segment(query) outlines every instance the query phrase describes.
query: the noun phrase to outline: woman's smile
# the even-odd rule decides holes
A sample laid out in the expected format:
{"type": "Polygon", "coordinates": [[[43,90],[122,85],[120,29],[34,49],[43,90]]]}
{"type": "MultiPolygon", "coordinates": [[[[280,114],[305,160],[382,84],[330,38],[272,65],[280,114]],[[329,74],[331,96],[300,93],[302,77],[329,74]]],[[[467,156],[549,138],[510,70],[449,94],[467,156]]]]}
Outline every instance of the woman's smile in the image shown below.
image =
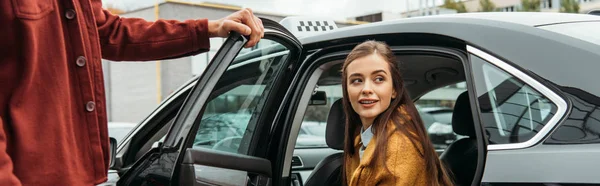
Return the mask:
{"type": "Polygon", "coordinates": [[[380,100],[375,99],[363,98],[362,99],[358,99],[360,100],[358,101],[360,105],[366,109],[370,108],[376,105],[379,101],[380,100]]]}

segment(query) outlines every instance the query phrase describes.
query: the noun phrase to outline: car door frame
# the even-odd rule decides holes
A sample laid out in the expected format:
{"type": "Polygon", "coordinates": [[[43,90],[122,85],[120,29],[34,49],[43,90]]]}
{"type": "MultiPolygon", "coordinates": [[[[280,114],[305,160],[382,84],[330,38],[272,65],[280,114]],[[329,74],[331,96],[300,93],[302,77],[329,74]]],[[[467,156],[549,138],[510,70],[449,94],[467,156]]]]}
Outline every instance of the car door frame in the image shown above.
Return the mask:
{"type": "MultiPolygon", "coordinates": [[[[151,182],[165,184],[192,183],[187,181],[182,182],[181,177],[185,177],[181,173],[190,170],[184,163],[196,163],[228,169],[240,170],[271,177],[271,161],[262,157],[252,156],[256,154],[265,154],[254,151],[265,137],[259,137],[265,133],[270,134],[271,123],[258,123],[252,137],[252,142],[246,155],[229,153],[208,149],[199,150],[195,149],[190,151],[184,144],[194,140],[195,135],[192,131],[197,130],[201,118],[196,116],[204,112],[206,104],[210,95],[220,78],[247,42],[248,38],[237,33],[232,32],[214,57],[189,94],[178,112],[174,122],[167,134],[164,142],[160,144],[158,148],[153,148],[135,163],[130,170],[123,174],[117,184],[132,185],[151,182]],[[209,161],[215,158],[224,158],[231,161],[209,161]],[[245,164],[235,163],[236,162],[245,161],[250,163],[245,164]]],[[[287,66],[283,66],[280,70],[288,71],[293,70],[294,60],[297,60],[302,52],[302,46],[296,37],[278,23],[261,17],[265,30],[265,38],[276,41],[288,48],[290,52],[285,62],[287,66]]],[[[265,183],[263,177],[258,180],[250,180],[265,183]]],[[[280,84],[280,80],[275,80],[280,84]]]]}
{"type": "MultiPolygon", "coordinates": [[[[404,38],[399,36],[406,38],[410,38],[416,35],[426,35],[430,37],[443,38],[458,41],[460,46],[455,45],[441,46],[438,43],[432,46],[451,48],[457,48],[461,49],[464,60],[462,62],[465,73],[465,78],[467,82],[467,90],[474,90],[474,86],[472,77],[470,60],[466,54],[466,44],[458,39],[437,35],[433,35],[430,33],[404,33],[398,32],[398,33],[357,36],[340,40],[330,40],[313,43],[304,46],[304,51],[311,51],[303,62],[298,72],[297,78],[294,82],[294,92],[303,92],[307,83],[311,76],[304,73],[311,73],[321,65],[316,65],[321,58],[331,58],[330,55],[340,51],[351,50],[355,45],[367,40],[380,40],[385,41],[389,38],[404,38]]],[[[291,148],[288,143],[288,139],[292,125],[296,117],[296,111],[303,96],[301,93],[290,95],[290,100],[288,108],[288,115],[283,123],[287,125],[279,126],[284,133],[280,139],[273,139],[279,142],[277,154],[286,156],[281,158],[274,162],[274,166],[282,167],[283,173],[282,177],[291,179],[292,174],[285,174],[289,171],[286,168],[290,158],[287,157],[289,153],[286,153],[286,149],[291,148]]],[[[486,149],[487,145],[484,140],[477,140],[478,146],[483,148],[478,148],[478,164],[476,174],[473,180],[474,183],[479,183],[481,180],[485,163],[486,149]]],[[[469,91],[469,95],[477,138],[484,139],[483,129],[480,124],[479,115],[476,105],[478,104],[473,91],[469,91]]],[[[274,183],[278,184],[287,184],[285,179],[274,183]]],[[[420,46],[417,44],[411,43],[406,46],[420,46]]],[[[273,174],[280,174],[278,171],[273,174]]],[[[394,41],[402,43],[403,41],[394,41]]],[[[332,57],[337,59],[335,56],[332,57]]]]}

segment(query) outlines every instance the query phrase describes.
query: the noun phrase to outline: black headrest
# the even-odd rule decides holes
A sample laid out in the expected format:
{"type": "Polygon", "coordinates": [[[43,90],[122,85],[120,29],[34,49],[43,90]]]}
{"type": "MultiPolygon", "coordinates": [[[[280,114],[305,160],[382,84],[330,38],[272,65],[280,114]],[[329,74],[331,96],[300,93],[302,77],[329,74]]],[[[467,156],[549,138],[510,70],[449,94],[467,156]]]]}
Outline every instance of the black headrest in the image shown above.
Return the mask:
{"type": "Polygon", "coordinates": [[[453,113],[452,120],[453,131],[458,134],[473,137],[475,137],[474,123],[471,108],[470,102],[467,90],[459,95],[456,101],[453,113]]]}
{"type": "Polygon", "coordinates": [[[342,99],[339,99],[333,103],[330,110],[327,121],[326,132],[326,142],[329,147],[338,150],[344,150],[345,119],[345,115],[344,113],[342,99]]]}

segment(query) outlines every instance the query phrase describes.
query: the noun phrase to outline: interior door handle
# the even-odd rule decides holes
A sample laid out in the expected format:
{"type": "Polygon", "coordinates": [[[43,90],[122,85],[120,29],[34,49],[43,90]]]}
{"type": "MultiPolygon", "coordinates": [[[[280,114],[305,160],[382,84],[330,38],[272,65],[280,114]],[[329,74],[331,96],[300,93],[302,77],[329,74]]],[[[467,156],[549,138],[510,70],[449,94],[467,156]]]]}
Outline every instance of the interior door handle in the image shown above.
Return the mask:
{"type": "Polygon", "coordinates": [[[300,181],[296,179],[292,181],[292,186],[301,186],[300,182],[298,182],[300,181]]]}
{"type": "Polygon", "coordinates": [[[247,177],[247,181],[246,185],[251,186],[271,186],[270,178],[260,175],[248,175],[247,177]],[[254,179],[250,178],[253,177],[254,179]]]}
{"type": "Polygon", "coordinates": [[[291,186],[303,186],[303,185],[300,174],[298,173],[292,173],[291,176],[291,186]]]}

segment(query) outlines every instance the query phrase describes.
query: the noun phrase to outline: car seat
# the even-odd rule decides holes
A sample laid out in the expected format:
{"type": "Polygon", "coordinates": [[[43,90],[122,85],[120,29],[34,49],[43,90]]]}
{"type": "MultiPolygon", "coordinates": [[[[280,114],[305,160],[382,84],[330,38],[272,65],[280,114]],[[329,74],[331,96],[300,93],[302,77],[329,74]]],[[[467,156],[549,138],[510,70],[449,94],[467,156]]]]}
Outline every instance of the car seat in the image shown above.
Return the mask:
{"type": "Polygon", "coordinates": [[[477,144],[473,118],[467,90],[459,95],[456,101],[455,106],[453,111],[452,122],[453,131],[457,134],[465,136],[465,138],[459,139],[450,144],[441,155],[440,158],[444,163],[453,176],[454,183],[457,185],[471,185],[477,166],[477,155],[478,157],[477,144]]]}
{"type": "MultiPolygon", "coordinates": [[[[337,152],[326,157],[318,163],[307,180],[305,186],[320,186],[324,185],[331,186],[342,185],[343,152],[337,152]]],[[[345,116],[342,104],[342,100],[338,99],[331,106],[327,121],[326,132],[326,142],[329,147],[338,150],[343,150],[344,146],[345,120],[345,116]]]]}

